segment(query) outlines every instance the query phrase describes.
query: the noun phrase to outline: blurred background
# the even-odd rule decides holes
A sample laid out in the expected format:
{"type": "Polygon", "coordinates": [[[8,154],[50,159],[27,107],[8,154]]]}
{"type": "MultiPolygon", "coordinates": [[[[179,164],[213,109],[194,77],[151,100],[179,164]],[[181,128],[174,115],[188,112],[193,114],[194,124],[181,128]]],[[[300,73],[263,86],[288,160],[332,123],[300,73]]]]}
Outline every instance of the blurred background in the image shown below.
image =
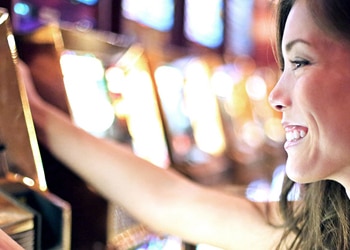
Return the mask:
{"type": "MultiPolygon", "coordinates": [[[[286,155],[281,147],[285,137],[280,122],[280,115],[269,107],[267,97],[278,78],[279,71],[274,58],[274,1],[269,0],[52,0],[2,0],[0,6],[8,10],[19,57],[29,65],[38,91],[47,100],[69,114],[76,124],[95,136],[115,140],[126,145],[138,155],[163,168],[174,168],[189,178],[204,185],[209,185],[256,200],[277,199],[286,155]]],[[[212,249],[203,245],[194,246],[172,236],[161,236],[153,233],[133,219],[118,204],[110,204],[39,145],[48,190],[69,204],[71,211],[71,222],[68,240],[70,249],[212,249]]]]}

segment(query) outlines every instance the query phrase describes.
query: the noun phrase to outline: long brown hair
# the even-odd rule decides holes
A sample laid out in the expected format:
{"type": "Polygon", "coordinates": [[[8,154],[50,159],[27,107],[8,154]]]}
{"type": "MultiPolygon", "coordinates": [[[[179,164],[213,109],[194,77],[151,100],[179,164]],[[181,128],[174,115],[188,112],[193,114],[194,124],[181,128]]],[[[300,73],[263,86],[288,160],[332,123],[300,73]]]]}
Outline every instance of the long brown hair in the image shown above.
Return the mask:
{"type": "MultiPolygon", "coordinates": [[[[326,180],[302,185],[302,201],[298,207],[288,200],[288,195],[291,191],[295,183],[287,177],[285,177],[280,203],[281,212],[285,220],[285,232],[278,248],[282,248],[290,236],[294,237],[293,242],[289,245],[289,249],[303,249],[307,250],[314,249],[336,249],[343,250],[350,249],[350,201],[343,186],[334,181],[326,180]]],[[[306,0],[310,13],[317,24],[326,34],[348,42],[350,44],[350,0],[306,0]]],[[[286,21],[289,13],[296,0],[279,0],[277,8],[277,25],[276,50],[277,58],[281,68],[283,68],[283,57],[281,51],[281,44],[286,21]]]]}

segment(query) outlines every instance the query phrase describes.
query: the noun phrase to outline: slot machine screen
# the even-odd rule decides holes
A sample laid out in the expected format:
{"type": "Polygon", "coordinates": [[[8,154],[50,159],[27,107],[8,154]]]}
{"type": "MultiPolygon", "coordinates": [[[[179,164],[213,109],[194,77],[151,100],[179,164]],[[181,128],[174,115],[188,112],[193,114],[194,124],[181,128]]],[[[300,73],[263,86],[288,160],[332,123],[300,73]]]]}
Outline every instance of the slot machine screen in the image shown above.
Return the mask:
{"type": "Polygon", "coordinates": [[[237,55],[251,55],[252,53],[254,44],[252,34],[253,17],[254,5],[254,0],[247,0],[243,1],[237,0],[228,0],[226,3],[227,7],[226,20],[226,29],[225,48],[226,52],[231,53],[237,55]]]}
{"type": "Polygon", "coordinates": [[[191,41],[202,45],[211,48],[216,48],[221,46],[224,40],[224,0],[186,0],[185,3],[184,33],[186,38],[191,41]]]}
{"type": "Polygon", "coordinates": [[[122,1],[122,13],[125,18],[132,20],[147,26],[156,30],[164,32],[169,31],[173,27],[174,19],[174,0],[155,0],[147,1],[127,0],[122,1]]]}
{"type": "Polygon", "coordinates": [[[154,87],[143,48],[133,43],[124,36],[96,31],[80,32],[77,40],[77,32],[73,32],[68,28],[61,28],[64,46],[60,58],[65,87],[73,119],[77,124],[95,136],[111,138],[129,145],[135,153],[158,166],[163,167],[168,166],[168,156],[166,143],[154,87]],[[118,43],[124,46],[113,46],[113,39],[118,43]],[[148,147],[151,140],[153,147],[148,147]],[[99,36],[99,39],[93,38],[99,36]]]}
{"type": "MultiPolygon", "coordinates": [[[[169,167],[169,155],[157,98],[147,59],[141,46],[130,41],[125,37],[115,34],[91,31],[86,34],[80,33],[79,39],[75,39],[76,31],[72,32],[68,29],[61,28],[63,43],[60,60],[66,92],[73,120],[79,126],[95,136],[115,140],[125,144],[138,156],[145,159],[162,168],[169,167]],[[118,42],[122,41],[123,46],[113,46],[113,39],[118,42]]],[[[126,211],[114,204],[110,204],[108,226],[109,243],[113,242],[124,245],[124,241],[119,241],[120,235],[127,235],[128,240],[125,244],[133,243],[126,249],[181,249],[183,241],[171,236],[160,236],[144,230],[142,225],[131,217],[126,211]],[[140,233],[145,237],[139,237],[140,233]]]]}

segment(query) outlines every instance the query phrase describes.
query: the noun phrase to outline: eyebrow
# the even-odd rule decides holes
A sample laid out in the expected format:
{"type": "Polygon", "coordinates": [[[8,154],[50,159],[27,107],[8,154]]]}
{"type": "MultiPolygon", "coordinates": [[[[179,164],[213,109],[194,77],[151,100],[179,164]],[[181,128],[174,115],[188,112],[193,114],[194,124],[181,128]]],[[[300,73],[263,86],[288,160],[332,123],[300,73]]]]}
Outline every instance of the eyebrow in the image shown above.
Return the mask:
{"type": "Polygon", "coordinates": [[[286,51],[290,51],[295,44],[300,43],[307,44],[305,45],[310,45],[310,43],[302,39],[297,39],[293,40],[286,44],[285,49],[286,47],[286,51]]]}

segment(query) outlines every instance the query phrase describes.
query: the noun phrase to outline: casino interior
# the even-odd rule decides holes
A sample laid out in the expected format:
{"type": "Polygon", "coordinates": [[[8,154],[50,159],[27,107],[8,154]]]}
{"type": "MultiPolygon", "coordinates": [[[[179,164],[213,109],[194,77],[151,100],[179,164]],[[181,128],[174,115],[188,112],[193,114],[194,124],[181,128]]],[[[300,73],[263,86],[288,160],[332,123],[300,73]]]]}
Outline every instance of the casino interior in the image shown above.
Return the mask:
{"type": "Polygon", "coordinates": [[[130,146],[135,154],[162,168],[173,168],[191,180],[245,196],[253,200],[277,199],[286,156],[282,146],[284,135],[280,122],[280,115],[270,107],[266,97],[278,78],[279,71],[276,64],[273,50],[274,32],[274,2],[270,0],[150,0],[3,0],[0,4],[0,136],[0,227],[26,249],[108,249],[125,250],[129,249],[202,250],[215,248],[205,245],[191,245],[172,235],[158,235],[133,218],[117,204],[111,204],[46,150],[37,139],[23,85],[17,77],[14,60],[17,56],[29,66],[36,87],[44,99],[66,112],[78,126],[97,137],[107,138],[130,146]]]}

